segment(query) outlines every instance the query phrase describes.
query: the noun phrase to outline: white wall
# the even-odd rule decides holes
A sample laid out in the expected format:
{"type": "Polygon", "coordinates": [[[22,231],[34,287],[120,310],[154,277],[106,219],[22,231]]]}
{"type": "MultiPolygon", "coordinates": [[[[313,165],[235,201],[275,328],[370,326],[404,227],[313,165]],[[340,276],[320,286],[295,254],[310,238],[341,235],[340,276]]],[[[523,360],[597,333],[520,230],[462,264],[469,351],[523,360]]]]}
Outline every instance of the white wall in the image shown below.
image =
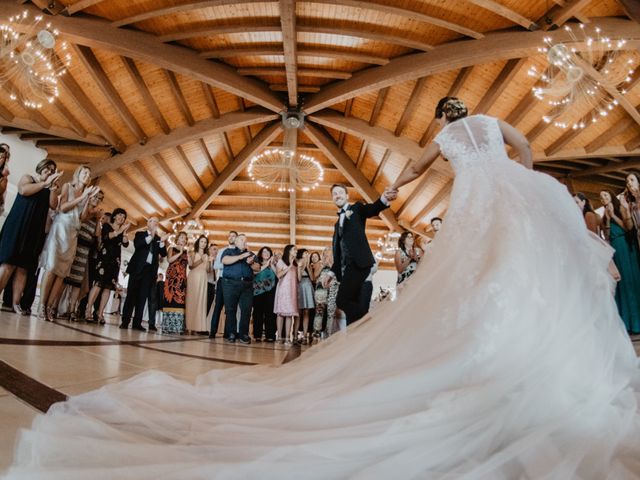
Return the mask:
{"type": "Polygon", "coordinates": [[[0,133],[0,143],[5,143],[9,145],[11,150],[11,156],[8,167],[10,172],[9,179],[5,201],[5,210],[0,219],[0,227],[1,227],[14,201],[17,194],[17,185],[21,177],[26,173],[35,174],[35,167],[48,153],[44,150],[36,147],[34,142],[21,140],[18,136],[0,133]]]}

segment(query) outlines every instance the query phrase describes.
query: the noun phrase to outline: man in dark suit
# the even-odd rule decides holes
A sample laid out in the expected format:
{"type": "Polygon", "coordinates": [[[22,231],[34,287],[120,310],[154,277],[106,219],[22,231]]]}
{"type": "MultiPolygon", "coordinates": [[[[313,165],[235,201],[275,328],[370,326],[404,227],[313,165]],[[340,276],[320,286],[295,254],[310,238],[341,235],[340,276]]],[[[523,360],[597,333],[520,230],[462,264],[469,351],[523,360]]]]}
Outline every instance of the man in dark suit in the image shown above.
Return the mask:
{"type": "Polygon", "coordinates": [[[348,325],[358,320],[367,313],[369,307],[364,305],[361,296],[361,290],[375,262],[365,232],[367,218],[376,216],[389,206],[390,201],[396,200],[397,192],[392,190],[386,190],[377,202],[365,204],[360,202],[350,205],[348,201],[348,191],[346,186],[341,184],[334,184],[331,188],[332,199],[338,208],[338,220],[335,225],[333,239],[333,251],[334,261],[332,269],[340,283],[337,298],[337,307],[345,313],[348,325]]]}
{"type": "Polygon", "coordinates": [[[132,313],[135,307],[132,329],[142,331],[146,331],[142,325],[142,319],[145,303],[149,302],[149,329],[155,332],[155,311],[152,312],[152,291],[156,286],[156,280],[160,257],[164,257],[168,254],[163,239],[157,234],[158,222],[157,217],[150,217],[147,222],[147,229],[136,233],[134,240],[135,251],[130,260],[127,269],[129,276],[127,287],[127,295],[123,310],[121,329],[127,329],[131,320],[132,313]]]}

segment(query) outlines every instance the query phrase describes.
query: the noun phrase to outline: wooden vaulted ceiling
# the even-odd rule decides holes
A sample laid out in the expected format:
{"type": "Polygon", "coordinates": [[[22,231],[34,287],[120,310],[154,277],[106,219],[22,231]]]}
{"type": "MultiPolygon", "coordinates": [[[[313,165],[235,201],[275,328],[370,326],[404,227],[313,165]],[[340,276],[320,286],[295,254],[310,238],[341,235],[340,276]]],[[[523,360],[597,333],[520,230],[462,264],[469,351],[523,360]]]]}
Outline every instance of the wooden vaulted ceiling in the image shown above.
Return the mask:
{"type": "MultiPolygon", "coordinates": [[[[617,108],[607,118],[580,131],[562,131],[540,120],[547,108],[530,94],[536,80],[526,73],[532,65],[544,68],[544,58],[537,52],[544,36],[565,39],[564,22],[597,22],[607,36],[629,39],[628,48],[634,52],[640,44],[640,28],[615,0],[375,0],[258,0],[0,0],[0,14],[7,17],[26,9],[44,13],[72,47],[73,63],[62,80],[61,99],[37,112],[27,111],[0,95],[0,125],[5,133],[15,133],[41,147],[67,171],[87,162],[99,178],[109,207],[123,206],[139,221],[154,214],[166,223],[177,218],[200,218],[218,243],[224,243],[228,229],[245,230],[252,245],[284,246],[294,233],[298,245],[316,250],[330,244],[335,214],[327,186],[340,181],[352,186],[352,199],[373,200],[413,159],[417,159],[436,132],[432,119],[436,100],[445,95],[460,95],[474,113],[488,113],[505,119],[525,132],[532,144],[536,168],[559,178],[571,188],[595,196],[602,186],[621,190],[626,172],[640,170],[640,74],[634,76],[617,108]],[[278,113],[289,106],[297,106],[307,113],[305,130],[298,137],[299,148],[311,151],[326,169],[321,188],[294,196],[264,191],[250,181],[245,168],[252,154],[284,140],[278,113]]],[[[440,158],[425,175],[403,190],[390,212],[368,224],[372,243],[390,229],[408,228],[423,234],[430,218],[446,212],[453,177],[449,165],[440,158]]],[[[590,112],[576,110],[576,120],[590,112]]]]}

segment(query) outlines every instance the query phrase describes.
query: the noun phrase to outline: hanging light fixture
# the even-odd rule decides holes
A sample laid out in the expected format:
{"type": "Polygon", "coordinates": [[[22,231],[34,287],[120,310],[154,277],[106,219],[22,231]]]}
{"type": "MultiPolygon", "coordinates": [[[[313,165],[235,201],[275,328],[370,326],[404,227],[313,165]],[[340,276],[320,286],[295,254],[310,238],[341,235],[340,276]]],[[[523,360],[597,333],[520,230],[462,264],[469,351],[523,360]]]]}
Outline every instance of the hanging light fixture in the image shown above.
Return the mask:
{"type": "Polygon", "coordinates": [[[205,229],[202,223],[198,220],[192,219],[193,220],[186,221],[178,220],[173,222],[172,227],[172,233],[167,237],[167,241],[171,246],[175,246],[178,234],[183,233],[187,234],[187,245],[191,246],[195,244],[196,240],[202,235],[208,238],[211,233],[209,230],[205,229]]]}
{"type": "Polygon", "coordinates": [[[48,103],[52,103],[59,97],[58,78],[65,74],[71,61],[66,42],[57,42],[59,32],[48,23],[44,23],[42,14],[31,18],[27,10],[21,14],[9,18],[7,22],[0,24],[0,83],[8,93],[10,99],[29,109],[39,109],[48,103]]]}
{"type": "Polygon", "coordinates": [[[399,232],[388,232],[384,237],[380,237],[377,242],[378,249],[374,255],[378,260],[383,261],[392,261],[398,248],[398,242],[401,235],[399,232]]]}
{"type": "Polygon", "coordinates": [[[617,89],[623,96],[626,92],[625,84],[631,81],[636,69],[636,60],[631,52],[623,51],[628,40],[622,39],[616,40],[603,36],[600,28],[596,26],[588,27],[579,23],[579,28],[575,29],[567,24],[563,29],[569,34],[571,41],[555,43],[550,36],[544,38],[544,46],[538,48],[539,52],[545,55],[549,65],[545,72],[540,72],[532,65],[527,74],[538,79],[538,83],[532,90],[535,97],[552,108],[541,118],[544,122],[563,129],[583,129],[590,123],[597,123],[599,119],[608,115],[620,102],[606,90],[617,89]],[[583,109],[587,107],[592,113],[575,121],[575,108],[583,109]],[[581,45],[579,50],[577,44],[581,45]]]}
{"type": "Polygon", "coordinates": [[[274,190],[280,192],[309,191],[318,187],[323,180],[324,170],[319,161],[310,155],[302,154],[297,148],[297,141],[298,131],[304,127],[304,113],[296,111],[281,112],[284,132],[283,146],[279,148],[268,148],[253,156],[249,162],[248,173],[251,179],[262,188],[274,190]]]}

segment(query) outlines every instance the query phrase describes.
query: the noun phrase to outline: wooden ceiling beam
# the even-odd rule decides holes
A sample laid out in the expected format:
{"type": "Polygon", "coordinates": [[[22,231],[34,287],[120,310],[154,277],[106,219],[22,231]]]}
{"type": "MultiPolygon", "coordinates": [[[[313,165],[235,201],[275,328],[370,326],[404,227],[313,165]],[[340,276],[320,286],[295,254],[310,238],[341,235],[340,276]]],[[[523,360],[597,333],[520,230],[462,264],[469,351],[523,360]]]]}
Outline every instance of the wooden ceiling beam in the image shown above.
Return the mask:
{"type": "Polygon", "coordinates": [[[415,84],[411,94],[396,127],[394,134],[400,136],[412,118],[418,106],[418,99],[422,92],[427,79],[427,77],[421,77],[415,84]]]}
{"type": "Polygon", "coordinates": [[[87,115],[104,138],[119,152],[124,152],[127,147],[120,137],[102,115],[101,113],[73,77],[69,71],[64,75],[59,77],[60,81],[67,93],[77,105],[79,109],[87,115]]]}
{"type": "Polygon", "coordinates": [[[621,163],[619,162],[611,162],[603,166],[599,167],[594,167],[575,172],[570,173],[569,176],[573,178],[585,176],[594,175],[630,169],[633,168],[640,168],[640,161],[639,157],[633,157],[621,163]]]}
{"type": "MultiPolygon", "coordinates": [[[[130,212],[137,212],[140,217],[146,217],[150,213],[145,211],[144,211],[139,202],[137,202],[124,190],[118,185],[106,176],[102,176],[100,180],[100,186],[104,191],[104,186],[114,194],[115,194],[115,198],[110,198],[110,201],[127,211],[129,217],[133,217],[130,212]]],[[[106,198],[111,196],[105,191],[106,198]]]]}
{"type": "Polygon", "coordinates": [[[586,152],[584,148],[574,148],[562,150],[552,155],[547,155],[542,151],[533,151],[533,159],[534,163],[561,160],[584,159],[606,159],[610,161],[614,161],[619,158],[640,156],[640,149],[628,150],[620,144],[619,146],[606,146],[592,152],[586,152]]]}
{"type": "MultiPolygon", "coordinates": [[[[300,76],[336,79],[347,79],[352,77],[351,73],[342,71],[321,69],[303,68],[298,68],[296,73],[300,76]]],[[[287,72],[279,67],[248,67],[244,68],[239,68],[237,72],[241,75],[262,76],[287,76],[287,72]]]]}
{"type": "Polygon", "coordinates": [[[159,184],[154,175],[150,174],[143,165],[139,162],[133,164],[133,166],[142,177],[146,180],[165,203],[175,212],[179,212],[180,208],[179,206],[160,184],[159,184]]]}
{"type": "Polygon", "coordinates": [[[469,37],[477,39],[483,38],[483,34],[479,32],[465,27],[461,25],[428,15],[412,9],[408,9],[390,5],[388,3],[379,3],[371,1],[355,0],[314,0],[314,3],[327,4],[339,6],[345,6],[365,10],[370,10],[386,14],[398,16],[402,18],[429,24],[437,27],[456,32],[469,37]]]}
{"type": "Polygon", "coordinates": [[[148,111],[161,129],[167,135],[171,130],[167,122],[159,108],[137,67],[134,60],[126,57],[120,57],[131,79],[139,92],[148,111]]]}
{"type": "MultiPolygon", "coordinates": [[[[30,109],[24,106],[20,103],[16,102],[15,105],[16,105],[27,114],[27,116],[38,124],[42,129],[48,129],[53,125],[44,115],[40,110],[36,109],[30,109]]],[[[10,77],[8,78],[0,84],[2,89],[9,95],[20,91],[13,82],[10,77]]]]}
{"type": "MultiPolygon", "coordinates": [[[[388,58],[377,56],[367,53],[360,53],[347,50],[331,50],[324,48],[315,48],[298,46],[297,53],[297,57],[328,58],[367,64],[384,65],[390,62],[388,58]]],[[[204,58],[217,58],[215,59],[234,57],[259,56],[284,56],[284,51],[282,47],[278,45],[273,45],[269,46],[257,46],[220,49],[205,51],[198,54],[204,58]]]]}
{"type": "Polygon", "coordinates": [[[571,18],[579,14],[581,10],[590,4],[592,0],[568,0],[564,6],[556,5],[549,12],[548,11],[540,22],[546,24],[546,28],[549,29],[553,27],[560,27],[571,18]]]}
{"type": "Polygon", "coordinates": [[[360,147],[358,155],[356,159],[355,164],[357,169],[360,170],[368,149],[369,143],[369,141],[365,139],[362,143],[360,147]]]}
{"type": "MultiPolygon", "coordinates": [[[[451,70],[475,65],[516,58],[522,58],[538,54],[537,50],[547,35],[555,43],[571,41],[568,32],[561,29],[550,32],[498,32],[489,34],[478,40],[466,40],[463,45],[459,42],[450,42],[439,46],[427,53],[417,53],[394,58],[388,65],[368,69],[355,73],[351,79],[333,83],[308,99],[306,103],[306,111],[310,114],[329,106],[366,93],[399,83],[451,70]]],[[[598,20],[602,35],[615,39],[626,38],[630,40],[640,40],[640,26],[632,21],[615,18],[603,18],[598,20]]]]}
{"type": "Polygon", "coordinates": [[[153,159],[155,160],[155,164],[165,175],[171,182],[174,187],[180,192],[183,198],[188,205],[191,205],[195,200],[182,184],[181,182],[175,174],[172,168],[170,168],[166,161],[160,152],[152,155],[153,159]]]}
{"type": "MultiPolygon", "coordinates": [[[[298,93],[316,93],[320,91],[321,87],[311,86],[298,85],[297,89],[298,93]]],[[[272,84],[268,87],[273,91],[280,92],[288,92],[288,86],[285,84],[272,84]]]]}
{"type": "Polygon", "coordinates": [[[383,172],[386,165],[392,153],[391,150],[386,149],[381,160],[376,169],[375,173],[371,181],[371,185],[375,186],[376,183],[378,179],[383,172]]]}
{"type": "Polygon", "coordinates": [[[65,106],[59,99],[53,103],[53,107],[58,110],[61,116],[66,119],[72,129],[81,136],[85,137],[89,134],[82,124],[65,106]]]}
{"type": "Polygon", "coordinates": [[[214,134],[264,122],[278,118],[276,114],[258,107],[242,112],[230,112],[217,119],[208,119],[197,122],[192,126],[179,127],[168,134],[151,137],[144,146],[140,145],[132,145],[125,153],[117,155],[107,160],[96,163],[96,170],[101,173],[119,168],[123,166],[153,155],[182,144],[197,140],[208,135],[214,134]]]}
{"type": "Polygon", "coordinates": [[[199,216],[209,205],[226,187],[247,165],[251,158],[255,153],[269,144],[282,132],[281,123],[274,121],[264,127],[252,141],[246,145],[240,153],[227,166],[206,190],[202,196],[197,200],[187,218],[189,220],[200,217],[199,216]]]}
{"type": "Polygon", "coordinates": [[[437,207],[437,205],[447,198],[450,194],[453,186],[453,181],[451,178],[440,190],[414,218],[410,225],[415,228],[421,223],[424,217],[437,207]]]}
{"type": "Polygon", "coordinates": [[[482,98],[478,104],[474,109],[472,114],[483,114],[487,113],[504,91],[519,71],[521,67],[527,63],[528,59],[524,58],[516,59],[515,58],[507,61],[502,69],[482,98]]]}
{"type": "Polygon", "coordinates": [[[131,181],[130,177],[119,172],[111,171],[106,176],[113,184],[117,185],[122,190],[130,193],[132,192],[136,192],[150,208],[149,211],[153,214],[160,216],[164,216],[164,210],[155,200],[150,192],[143,189],[138,185],[131,181]]]}
{"type": "Polygon", "coordinates": [[[165,78],[169,84],[173,96],[186,123],[190,126],[194,126],[195,121],[187,102],[181,89],[176,76],[175,73],[169,70],[163,70],[165,78]]]}
{"type": "MultiPolygon", "coordinates": [[[[344,151],[338,149],[337,143],[333,140],[329,134],[313,124],[306,124],[305,132],[318,146],[323,152],[342,173],[352,185],[355,185],[363,197],[368,202],[374,202],[379,198],[379,194],[363,175],[361,171],[356,168],[352,161],[344,151]]],[[[400,229],[394,214],[392,210],[386,209],[380,215],[390,229],[396,231],[400,229]]]]}
{"type": "MultiPolygon", "coordinates": [[[[609,141],[637,123],[632,118],[627,116],[626,118],[621,119],[604,132],[596,137],[584,147],[586,152],[590,153],[598,150],[606,145],[608,141],[609,141]]],[[[640,104],[635,108],[640,110],[640,104]]]]}
{"type": "Polygon", "coordinates": [[[191,175],[195,180],[200,190],[204,192],[206,188],[197,172],[196,171],[181,145],[178,145],[175,149],[179,158],[181,159],[183,163],[187,168],[191,175]]]}
{"type": "Polygon", "coordinates": [[[285,69],[287,82],[288,102],[290,107],[296,107],[298,103],[298,73],[297,50],[296,17],[296,0],[279,0],[280,12],[280,19],[282,32],[285,69]]]}
{"type": "MultiPolygon", "coordinates": [[[[68,17],[57,15],[47,19],[69,42],[99,49],[152,64],[180,74],[212,85],[239,96],[246,98],[255,103],[276,112],[282,109],[282,101],[261,82],[238,75],[235,69],[224,64],[207,61],[191,49],[175,45],[162,44],[154,35],[131,29],[119,29],[102,20],[85,17],[68,17]]],[[[12,1],[4,0],[2,4],[3,15],[10,16],[21,13],[27,8],[33,15],[40,12],[34,6],[20,5],[12,1]]]]}
{"type": "Polygon", "coordinates": [[[385,101],[390,89],[389,87],[380,90],[377,95],[376,102],[372,111],[369,122],[369,125],[373,127],[377,122],[382,110],[385,101]]]}
{"type": "Polygon", "coordinates": [[[67,5],[64,10],[65,14],[72,15],[104,1],[106,0],[80,0],[75,2],[75,3],[71,5],[67,5]]]}
{"type": "MultiPolygon", "coordinates": [[[[353,98],[350,99],[346,101],[344,113],[345,118],[347,118],[351,116],[351,111],[353,106],[354,100],[353,98]]],[[[338,146],[342,151],[344,142],[346,136],[344,131],[340,131],[339,133],[338,142],[338,146]]]]}
{"type": "Polygon", "coordinates": [[[66,127],[62,127],[53,125],[46,129],[31,119],[20,118],[16,116],[10,111],[0,104],[0,127],[7,127],[14,128],[31,132],[35,132],[47,134],[66,139],[102,146],[108,142],[105,139],[89,132],[86,137],[78,135],[78,133],[71,129],[66,127]]]}
{"type": "Polygon", "coordinates": [[[201,138],[197,142],[203,156],[207,159],[208,167],[213,174],[214,178],[218,176],[219,172],[215,164],[214,158],[211,155],[205,141],[201,138]]]}
{"type": "Polygon", "coordinates": [[[133,134],[137,139],[138,143],[143,144],[147,141],[147,136],[134,116],[129,109],[109,78],[93,52],[88,46],[77,45],[73,47],[76,55],[80,60],[91,77],[112,106],[133,134]]]}
{"type": "Polygon", "coordinates": [[[504,6],[499,3],[492,0],[467,0],[467,1],[493,13],[509,20],[516,24],[521,26],[528,30],[536,30],[540,27],[535,22],[529,19],[509,8],[504,6]]]}

